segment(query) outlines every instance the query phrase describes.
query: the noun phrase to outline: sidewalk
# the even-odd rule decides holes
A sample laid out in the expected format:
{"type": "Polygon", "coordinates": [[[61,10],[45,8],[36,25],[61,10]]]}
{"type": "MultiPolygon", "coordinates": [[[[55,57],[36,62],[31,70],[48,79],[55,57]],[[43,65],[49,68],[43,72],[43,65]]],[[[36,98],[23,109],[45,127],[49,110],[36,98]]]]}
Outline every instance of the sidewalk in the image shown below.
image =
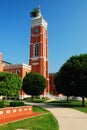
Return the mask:
{"type": "Polygon", "coordinates": [[[87,130],[87,114],[84,113],[73,109],[60,107],[54,107],[56,106],[47,105],[42,103],[40,104],[33,104],[35,105],[43,107],[53,113],[54,117],[55,116],[59,123],[59,130],[87,130]]]}
{"type": "Polygon", "coordinates": [[[59,130],[87,130],[87,114],[71,109],[67,108],[45,108],[47,109],[53,113],[53,114],[57,119],[59,123],[59,130]]]}

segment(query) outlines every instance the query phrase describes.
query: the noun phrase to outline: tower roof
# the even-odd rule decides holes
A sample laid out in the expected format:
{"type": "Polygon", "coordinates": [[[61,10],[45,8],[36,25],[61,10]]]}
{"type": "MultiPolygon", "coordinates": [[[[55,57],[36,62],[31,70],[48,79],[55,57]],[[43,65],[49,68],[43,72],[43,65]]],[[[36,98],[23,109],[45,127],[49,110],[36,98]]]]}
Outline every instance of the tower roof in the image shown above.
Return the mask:
{"type": "Polygon", "coordinates": [[[37,8],[33,9],[32,13],[31,11],[30,13],[32,18],[33,17],[31,21],[33,27],[34,26],[41,25],[45,26],[46,29],[47,27],[47,23],[45,19],[43,18],[40,10],[40,6],[37,8]]]}

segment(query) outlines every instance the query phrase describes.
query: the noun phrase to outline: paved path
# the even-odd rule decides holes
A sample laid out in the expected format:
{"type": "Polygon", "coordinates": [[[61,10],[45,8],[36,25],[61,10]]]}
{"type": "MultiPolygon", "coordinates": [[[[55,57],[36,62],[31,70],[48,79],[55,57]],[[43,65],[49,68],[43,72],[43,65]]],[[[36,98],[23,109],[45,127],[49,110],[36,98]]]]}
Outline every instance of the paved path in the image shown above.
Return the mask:
{"type": "Polygon", "coordinates": [[[37,104],[42,107],[43,107],[52,112],[54,116],[55,116],[59,123],[59,130],[87,130],[87,114],[84,113],[73,109],[67,108],[57,107],[49,105],[43,104],[44,103],[40,104],[37,104]]]}

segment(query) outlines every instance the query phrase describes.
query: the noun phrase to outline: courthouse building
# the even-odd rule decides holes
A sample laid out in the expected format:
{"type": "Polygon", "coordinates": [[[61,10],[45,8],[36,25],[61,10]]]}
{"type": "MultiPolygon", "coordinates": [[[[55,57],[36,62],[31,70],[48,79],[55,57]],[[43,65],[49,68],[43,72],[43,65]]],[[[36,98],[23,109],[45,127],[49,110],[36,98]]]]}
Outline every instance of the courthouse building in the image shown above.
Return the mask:
{"type": "MultiPolygon", "coordinates": [[[[2,53],[0,53],[0,69],[1,73],[3,71],[13,73],[17,73],[22,79],[27,74],[25,73],[33,72],[37,72],[44,76],[46,79],[46,89],[44,91],[44,95],[46,95],[50,93],[51,91],[54,95],[56,92],[54,84],[54,75],[56,74],[52,73],[54,74],[49,74],[48,67],[48,32],[47,27],[48,23],[46,21],[42,16],[40,10],[40,8],[38,8],[39,12],[37,16],[32,18],[31,21],[31,26],[30,43],[30,54],[29,65],[22,63],[24,64],[14,64],[4,61],[3,62],[2,53]]],[[[21,91],[20,94],[21,98],[24,98],[26,94],[25,95],[23,91],[21,91]]]]}

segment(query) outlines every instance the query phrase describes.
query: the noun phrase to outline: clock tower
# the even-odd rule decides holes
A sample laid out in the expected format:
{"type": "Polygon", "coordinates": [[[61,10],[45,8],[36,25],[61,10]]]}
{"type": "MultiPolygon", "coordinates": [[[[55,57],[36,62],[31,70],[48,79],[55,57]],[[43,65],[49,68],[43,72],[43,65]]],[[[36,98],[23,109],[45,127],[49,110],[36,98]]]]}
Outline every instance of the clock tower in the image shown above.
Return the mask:
{"type": "Polygon", "coordinates": [[[34,72],[40,73],[42,75],[46,78],[46,89],[44,90],[44,94],[50,93],[49,92],[49,80],[48,65],[48,34],[47,27],[47,23],[42,16],[40,10],[40,8],[37,9],[38,12],[37,16],[34,16],[31,21],[31,30],[30,45],[30,56],[29,65],[31,65],[31,71],[34,72]]]}

